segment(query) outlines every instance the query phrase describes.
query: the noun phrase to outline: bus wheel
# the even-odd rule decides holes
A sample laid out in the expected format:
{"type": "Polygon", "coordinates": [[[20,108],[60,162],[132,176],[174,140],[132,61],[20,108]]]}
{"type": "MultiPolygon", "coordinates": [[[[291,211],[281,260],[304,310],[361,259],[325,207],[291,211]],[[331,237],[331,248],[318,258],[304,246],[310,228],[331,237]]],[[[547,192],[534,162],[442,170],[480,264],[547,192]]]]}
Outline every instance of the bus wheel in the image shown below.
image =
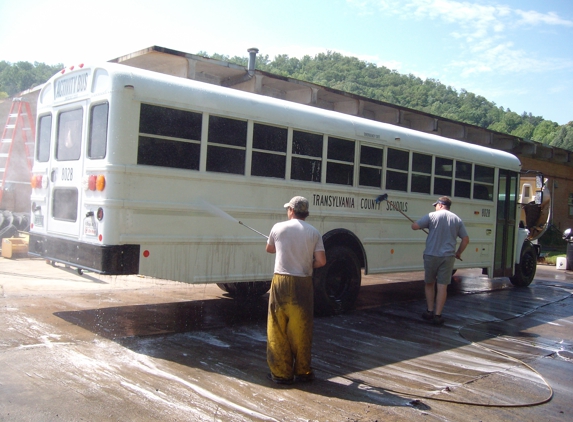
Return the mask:
{"type": "Polygon", "coordinates": [[[533,245],[528,241],[523,244],[521,251],[520,263],[515,265],[515,275],[509,279],[514,286],[523,287],[528,286],[533,280],[536,272],[537,262],[537,254],[533,245]]]}
{"type": "Polygon", "coordinates": [[[240,299],[250,299],[259,297],[263,295],[269,291],[271,285],[271,281],[262,281],[260,282],[251,282],[229,283],[217,283],[217,286],[222,290],[228,293],[230,297],[240,299]]]}
{"type": "Polygon", "coordinates": [[[360,289],[361,281],[361,274],[360,263],[355,253],[349,248],[340,246],[336,246],[326,250],[326,257],[327,261],[326,265],[314,271],[314,299],[315,313],[318,315],[330,315],[343,313],[353,308],[360,289]]]}

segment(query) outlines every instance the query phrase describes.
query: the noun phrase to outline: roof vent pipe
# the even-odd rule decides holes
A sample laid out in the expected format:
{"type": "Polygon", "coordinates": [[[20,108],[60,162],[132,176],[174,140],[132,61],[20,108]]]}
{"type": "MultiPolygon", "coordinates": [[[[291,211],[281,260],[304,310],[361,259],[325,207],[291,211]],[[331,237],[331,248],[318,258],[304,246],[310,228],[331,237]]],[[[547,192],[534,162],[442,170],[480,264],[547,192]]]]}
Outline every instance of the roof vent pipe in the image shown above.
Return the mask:
{"type": "Polygon", "coordinates": [[[253,75],[255,71],[255,68],[256,56],[260,49],[256,48],[250,48],[247,50],[249,54],[248,71],[249,75],[253,75]]]}

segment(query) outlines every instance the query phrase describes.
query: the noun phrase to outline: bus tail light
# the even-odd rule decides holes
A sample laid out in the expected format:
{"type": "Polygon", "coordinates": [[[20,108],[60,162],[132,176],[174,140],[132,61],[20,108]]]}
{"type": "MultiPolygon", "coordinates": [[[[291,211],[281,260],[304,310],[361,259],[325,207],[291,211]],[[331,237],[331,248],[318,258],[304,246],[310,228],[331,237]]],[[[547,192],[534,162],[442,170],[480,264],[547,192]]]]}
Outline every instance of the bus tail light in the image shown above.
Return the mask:
{"type": "Polygon", "coordinates": [[[96,187],[96,183],[97,177],[96,175],[90,175],[88,178],[88,189],[92,191],[95,191],[96,187]]]}
{"type": "Polygon", "coordinates": [[[103,191],[105,187],[105,183],[106,183],[104,175],[91,175],[87,176],[87,183],[85,178],[84,180],[84,184],[85,183],[84,187],[88,190],[93,191],[103,191]]]}
{"type": "Polygon", "coordinates": [[[33,175],[31,178],[31,185],[32,189],[40,189],[38,188],[46,189],[47,187],[48,181],[47,177],[43,177],[42,175],[33,175]]]}

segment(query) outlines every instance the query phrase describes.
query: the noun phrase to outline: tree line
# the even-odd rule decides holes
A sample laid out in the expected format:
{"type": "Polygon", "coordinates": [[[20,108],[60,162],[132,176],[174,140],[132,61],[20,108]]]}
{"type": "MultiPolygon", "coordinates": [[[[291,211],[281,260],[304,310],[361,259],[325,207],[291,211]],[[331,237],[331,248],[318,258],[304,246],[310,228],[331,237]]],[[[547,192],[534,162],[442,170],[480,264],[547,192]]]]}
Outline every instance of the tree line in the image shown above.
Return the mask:
{"type": "Polygon", "coordinates": [[[12,96],[34,87],[45,82],[64,67],[62,64],[51,65],[35,62],[33,63],[21,61],[16,63],[12,63],[5,61],[0,61],[0,99],[12,96]]]}
{"type": "MultiPolygon", "coordinates": [[[[256,69],[283,76],[301,80],[428,113],[452,120],[459,121],[549,145],[573,151],[573,121],[561,126],[554,122],[526,112],[519,114],[509,109],[499,106],[483,97],[462,89],[458,90],[435,79],[422,79],[411,74],[405,75],[381,66],[337,53],[329,51],[312,56],[307,55],[300,59],[281,54],[271,60],[268,55],[258,55],[256,69]]],[[[11,96],[45,82],[53,75],[63,68],[63,64],[49,65],[42,63],[17,62],[13,64],[0,60],[0,98],[11,96]]],[[[238,64],[247,67],[248,57],[230,56],[216,54],[211,55],[199,51],[199,55],[238,64]]]]}

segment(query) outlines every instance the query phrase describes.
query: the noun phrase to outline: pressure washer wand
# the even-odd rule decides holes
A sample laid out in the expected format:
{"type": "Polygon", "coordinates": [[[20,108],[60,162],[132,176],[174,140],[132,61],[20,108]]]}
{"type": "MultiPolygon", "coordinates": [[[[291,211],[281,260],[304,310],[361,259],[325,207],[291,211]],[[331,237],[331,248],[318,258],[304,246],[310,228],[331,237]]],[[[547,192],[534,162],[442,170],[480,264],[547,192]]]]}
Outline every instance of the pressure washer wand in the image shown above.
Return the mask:
{"type": "MultiPolygon", "coordinates": [[[[382,194],[377,197],[375,201],[377,202],[375,203],[380,203],[381,201],[385,201],[397,211],[413,223],[415,223],[415,221],[413,220],[400,210],[391,202],[387,200],[388,196],[388,194],[382,194]]],[[[426,234],[430,234],[425,230],[427,229],[422,229],[426,234]]]]}
{"type": "Polygon", "coordinates": [[[247,225],[240,221],[238,221],[238,223],[251,230],[264,237],[268,239],[268,236],[247,225]]]}

